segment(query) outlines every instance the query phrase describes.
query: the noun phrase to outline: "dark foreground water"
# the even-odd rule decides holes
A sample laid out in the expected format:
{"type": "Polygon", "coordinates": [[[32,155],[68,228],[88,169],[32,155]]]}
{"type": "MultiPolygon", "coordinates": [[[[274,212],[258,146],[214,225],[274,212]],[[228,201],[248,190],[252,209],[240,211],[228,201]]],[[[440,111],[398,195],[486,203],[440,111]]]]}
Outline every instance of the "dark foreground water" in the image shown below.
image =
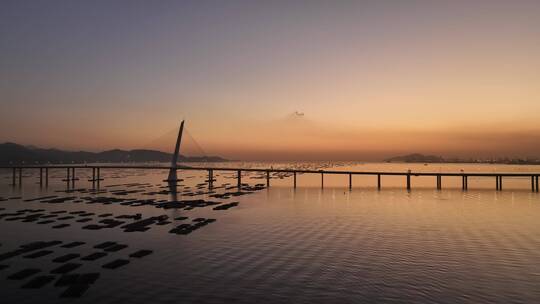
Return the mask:
{"type": "MultiPolygon", "coordinates": [[[[63,169],[53,173],[49,188],[40,188],[35,175],[28,172],[22,187],[10,187],[10,172],[0,174],[0,266],[1,303],[51,303],[66,302],[89,303],[255,303],[540,303],[540,194],[530,192],[527,178],[506,181],[503,192],[493,191],[494,180],[469,180],[469,191],[462,192],[457,181],[448,180],[442,192],[429,188],[434,181],[413,180],[413,190],[408,192],[400,188],[401,180],[385,180],[381,191],[374,190],[372,181],[355,180],[357,188],[347,190],[348,181],[328,178],[329,187],[322,190],[318,187],[319,177],[299,176],[299,188],[291,189],[291,177],[275,176],[269,189],[245,188],[246,195],[233,196],[235,181],[230,174],[217,176],[215,194],[202,184],[205,178],[191,172],[180,173],[185,180],[176,201],[202,199],[206,202],[174,206],[161,204],[175,200],[161,182],[166,173],[125,170],[106,173],[99,190],[92,191],[92,184],[82,180],[90,172],[77,172],[81,179],[67,193],[63,169]],[[223,210],[214,210],[210,202],[239,202],[238,206],[223,210]],[[147,220],[140,231],[130,231],[124,225],[147,220]],[[195,227],[195,220],[206,222],[195,229],[174,229],[182,224],[195,227]],[[129,257],[140,250],[150,250],[151,254],[141,257],[129,257]],[[117,260],[129,262],[114,269],[109,263],[117,260]],[[34,251],[27,243],[58,241],[58,243],[38,243],[34,251]],[[65,248],[71,241],[84,243],[70,248],[65,248]],[[93,247],[104,242],[115,242],[108,246],[93,247]]],[[[243,182],[253,185],[266,182],[254,175],[244,177],[243,182]]],[[[477,170],[514,171],[514,167],[492,166],[477,170]]],[[[456,165],[447,165],[443,170],[457,170],[456,165]]],[[[394,171],[407,169],[398,165],[394,171]]],[[[521,167],[533,171],[535,167],[521,167]]]]}

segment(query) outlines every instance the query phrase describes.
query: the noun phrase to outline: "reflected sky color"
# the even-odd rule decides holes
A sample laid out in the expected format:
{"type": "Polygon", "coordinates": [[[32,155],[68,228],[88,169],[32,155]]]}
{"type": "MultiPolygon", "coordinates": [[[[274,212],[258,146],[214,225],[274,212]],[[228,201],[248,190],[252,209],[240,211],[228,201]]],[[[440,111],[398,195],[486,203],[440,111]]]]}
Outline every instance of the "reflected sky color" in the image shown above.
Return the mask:
{"type": "MultiPolygon", "coordinates": [[[[493,156],[537,156],[540,149],[540,73],[540,1],[233,1],[2,1],[0,14],[0,140],[49,147],[93,150],[146,147],[178,125],[178,119],[187,118],[190,132],[207,153],[235,159],[375,159],[407,152],[437,153],[446,156],[480,157],[493,156]],[[294,115],[295,111],[304,112],[302,117],[294,115]]],[[[173,135],[169,143],[149,148],[171,150],[174,142],[173,135]]]]}

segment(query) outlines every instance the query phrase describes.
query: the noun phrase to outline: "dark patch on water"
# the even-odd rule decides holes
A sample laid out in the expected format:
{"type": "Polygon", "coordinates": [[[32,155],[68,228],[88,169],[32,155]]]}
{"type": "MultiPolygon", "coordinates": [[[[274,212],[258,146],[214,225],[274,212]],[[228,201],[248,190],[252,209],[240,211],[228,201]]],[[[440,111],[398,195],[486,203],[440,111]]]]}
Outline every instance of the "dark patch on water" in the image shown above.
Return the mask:
{"type": "Polygon", "coordinates": [[[109,269],[116,269],[128,264],[129,264],[129,260],[122,259],[118,259],[103,265],[102,268],[109,269]]]}

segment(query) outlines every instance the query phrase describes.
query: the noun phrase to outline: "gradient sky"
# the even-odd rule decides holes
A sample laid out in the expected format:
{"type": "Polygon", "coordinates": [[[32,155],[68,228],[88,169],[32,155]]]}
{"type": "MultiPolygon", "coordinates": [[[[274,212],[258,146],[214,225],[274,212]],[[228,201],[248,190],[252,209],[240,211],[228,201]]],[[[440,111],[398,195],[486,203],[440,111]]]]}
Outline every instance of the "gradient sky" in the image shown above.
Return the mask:
{"type": "Polygon", "coordinates": [[[171,150],[174,144],[174,130],[182,118],[187,118],[188,129],[206,153],[238,159],[279,160],[302,159],[373,160],[404,153],[416,152],[465,157],[514,156],[540,156],[540,1],[163,1],[71,1],[1,1],[0,6],[0,141],[76,150],[100,150],[112,148],[151,148],[171,150]],[[304,116],[293,115],[295,111],[303,112],[304,116]]]}

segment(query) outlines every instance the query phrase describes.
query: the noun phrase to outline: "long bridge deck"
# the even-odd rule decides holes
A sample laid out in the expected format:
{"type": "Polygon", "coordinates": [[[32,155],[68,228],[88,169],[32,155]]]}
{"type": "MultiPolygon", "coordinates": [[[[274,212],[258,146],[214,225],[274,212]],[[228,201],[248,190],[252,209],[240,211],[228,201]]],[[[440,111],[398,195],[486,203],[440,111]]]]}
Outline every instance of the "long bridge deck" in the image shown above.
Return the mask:
{"type": "Polygon", "coordinates": [[[23,165],[16,165],[12,166],[0,166],[0,169],[7,169],[12,170],[12,184],[16,185],[18,175],[19,186],[22,184],[22,169],[28,169],[39,170],[40,174],[40,186],[44,182],[48,185],[48,169],[67,169],[66,177],[65,181],[75,182],[75,169],[92,169],[93,175],[90,181],[99,183],[102,179],[100,176],[101,169],[132,169],[155,170],[208,171],[208,182],[211,187],[213,180],[213,171],[222,171],[237,172],[238,187],[241,187],[241,182],[242,172],[251,172],[266,173],[267,186],[270,186],[271,173],[288,173],[293,175],[293,185],[296,189],[296,174],[320,174],[321,178],[321,187],[324,187],[324,175],[349,175],[349,188],[352,188],[352,175],[371,175],[377,177],[377,185],[380,190],[381,186],[381,176],[402,176],[406,178],[406,189],[411,190],[411,176],[429,176],[436,177],[436,185],[437,189],[442,189],[442,177],[462,177],[462,190],[468,190],[468,177],[495,177],[495,182],[496,190],[502,190],[503,177],[530,177],[531,183],[531,189],[534,193],[539,191],[539,180],[540,172],[429,172],[414,172],[410,171],[404,172],[368,171],[313,170],[291,169],[257,168],[240,168],[218,167],[198,167],[180,166],[176,167],[166,166],[130,165],[23,165]]]}

